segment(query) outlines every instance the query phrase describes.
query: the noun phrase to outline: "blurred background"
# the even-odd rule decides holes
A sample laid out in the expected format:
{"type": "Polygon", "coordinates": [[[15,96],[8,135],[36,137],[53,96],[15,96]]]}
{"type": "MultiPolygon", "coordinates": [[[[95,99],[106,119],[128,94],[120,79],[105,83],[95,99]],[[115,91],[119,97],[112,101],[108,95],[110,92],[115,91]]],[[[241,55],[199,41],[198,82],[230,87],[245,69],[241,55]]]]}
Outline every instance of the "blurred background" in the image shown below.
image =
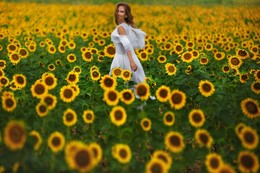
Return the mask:
{"type": "MultiPolygon", "coordinates": [[[[173,5],[260,5],[260,0],[126,0],[128,1],[123,1],[126,2],[130,3],[149,4],[147,5],[152,4],[173,5]]],[[[119,0],[3,0],[5,1],[0,1],[1,2],[28,2],[47,3],[60,3],[77,4],[81,4],[83,3],[88,4],[92,4],[111,3],[117,3],[121,1],[119,0]]]]}

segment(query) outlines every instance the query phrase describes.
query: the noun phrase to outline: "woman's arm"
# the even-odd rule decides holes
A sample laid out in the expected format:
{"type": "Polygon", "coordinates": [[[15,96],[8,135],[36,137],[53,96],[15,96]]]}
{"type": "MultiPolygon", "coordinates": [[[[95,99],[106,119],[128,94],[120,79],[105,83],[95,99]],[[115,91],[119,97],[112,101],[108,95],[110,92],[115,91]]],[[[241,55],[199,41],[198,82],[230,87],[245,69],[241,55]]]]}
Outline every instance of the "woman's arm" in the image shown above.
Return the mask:
{"type": "Polygon", "coordinates": [[[126,34],[125,30],[123,26],[119,26],[118,29],[118,31],[119,35],[127,37],[124,39],[125,41],[122,41],[122,43],[124,47],[126,50],[126,52],[128,56],[130,64],[131,69],[134,71],[138,70],[137,69],[137,67],[134,61],[133,60],[131,50],[129,48],[128,44],[131,44],[126,35],[126,34]],[[125,44],[124,46],[124,42],[128,42],[125,44]],[[125,40],[126,38],[127,40],[125,40]]]}

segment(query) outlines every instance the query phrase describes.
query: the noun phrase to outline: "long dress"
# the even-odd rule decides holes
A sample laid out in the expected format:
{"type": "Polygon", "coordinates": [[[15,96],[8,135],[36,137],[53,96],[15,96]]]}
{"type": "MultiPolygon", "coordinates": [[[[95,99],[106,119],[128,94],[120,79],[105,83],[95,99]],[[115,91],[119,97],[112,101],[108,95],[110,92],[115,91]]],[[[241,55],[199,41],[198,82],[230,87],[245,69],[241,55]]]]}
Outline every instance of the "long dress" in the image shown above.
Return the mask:
{"type": "Polygon", "coordinates": [[[146,34],[142,31],[139,29],[134,28],[129,25],[125,23],[121,23],[121,24],[117,26],[115,30],[111,33],[111,40],[115,46],[116,51],[115,54],[113,61],[112,61],[109,74],[111,75],[112,73],[113,68],[119,67],[124,70],[124,69],[128,69],[132,72],[132,76],[131,81],[133,81],[138,84],[145,81],[145,74],[142,66],[134,50],[134,49],[139,48],[143,48],[145,44],[145,38],[146,34]],[[128,59],[127,51],[131,51],[132,56],[133,60],[137,66],[137,70],[135,72],[131,69],[130,64],[129,57],[128,59]],[[126,32],[126,35],[119,35],[118,30],[118,26],[123,26],[126,32]]]}

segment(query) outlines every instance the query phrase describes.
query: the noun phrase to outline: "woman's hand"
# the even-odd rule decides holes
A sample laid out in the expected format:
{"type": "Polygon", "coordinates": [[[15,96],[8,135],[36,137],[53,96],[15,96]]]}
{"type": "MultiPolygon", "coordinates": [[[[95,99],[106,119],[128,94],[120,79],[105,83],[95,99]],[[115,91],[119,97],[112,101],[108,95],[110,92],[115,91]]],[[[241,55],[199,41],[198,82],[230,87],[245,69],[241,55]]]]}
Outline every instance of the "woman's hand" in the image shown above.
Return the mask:
{"type": "Polygon", "coordinates": [[[135,72],[137,70],[137,66],[134,61],[130,61],[130,65],[131,69],[135,72]]]}

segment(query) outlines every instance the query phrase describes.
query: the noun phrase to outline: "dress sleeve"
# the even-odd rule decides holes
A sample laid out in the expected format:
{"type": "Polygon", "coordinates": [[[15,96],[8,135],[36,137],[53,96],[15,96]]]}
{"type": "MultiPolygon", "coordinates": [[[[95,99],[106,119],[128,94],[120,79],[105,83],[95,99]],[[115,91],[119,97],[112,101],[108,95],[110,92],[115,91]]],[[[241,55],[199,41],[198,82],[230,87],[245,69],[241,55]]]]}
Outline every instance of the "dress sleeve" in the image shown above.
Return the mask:
{"type": "Polygon", "coordinates": [[[121,42],[126,52],[132,50],[133,48],[131,42],[129,40],[127,35],[119,35],[119,37],[118,37],[120,42],[121,42]]]}

